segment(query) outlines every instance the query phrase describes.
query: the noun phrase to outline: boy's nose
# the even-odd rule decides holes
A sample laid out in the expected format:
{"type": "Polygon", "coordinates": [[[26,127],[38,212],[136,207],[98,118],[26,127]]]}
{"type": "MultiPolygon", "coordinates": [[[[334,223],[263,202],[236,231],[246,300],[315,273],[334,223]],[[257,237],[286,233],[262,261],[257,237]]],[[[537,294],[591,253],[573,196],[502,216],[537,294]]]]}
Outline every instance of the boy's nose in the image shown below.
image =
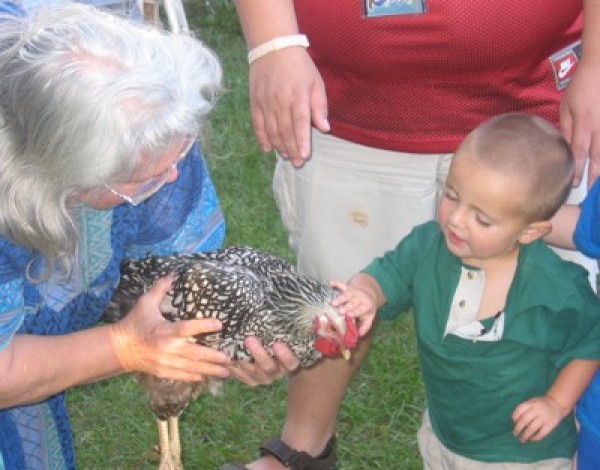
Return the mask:
{"type": "Polygon", "coordinates": [[[458,226],[462,225],[465,217],[465,210],[458,206],[449,214],[449,221],[452,225],[457,226],[458,226]]]}

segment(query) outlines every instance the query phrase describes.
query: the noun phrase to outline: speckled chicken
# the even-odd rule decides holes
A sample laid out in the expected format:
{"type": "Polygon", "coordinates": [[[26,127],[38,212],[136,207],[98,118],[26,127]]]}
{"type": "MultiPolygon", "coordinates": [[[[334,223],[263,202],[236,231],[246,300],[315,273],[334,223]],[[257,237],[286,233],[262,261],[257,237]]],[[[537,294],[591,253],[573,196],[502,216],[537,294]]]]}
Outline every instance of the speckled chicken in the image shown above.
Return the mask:
{"type": "MultiPolygon", "coordinates": [[[[308,277],[298,274],[292,265],[283,259],[242,246],[234,246],[219,250],[191,255],[153,256],[138,260],[126,260],[121,267],[121,279],[116,292],[104,315],[104,321],[115,322],[128,312],[139,297],[159,278],[174,272],[175,276],[172,289],[166,297],[161,308],[164,317],[172,321],[194,318],[218,318],[224,324],[221,332],[197,336],[196,343],[225,351],[235,360],[253,360],[243,344],[245,338],[252,335],[258,337],[270,353],[275,342],[283,342],[289,345],[304,367],[312,365],[324,355],[333,356],[341,354],[348,359],[350,350],[356,346],[358,335],[354,319],[340,315],[329,303],[336,295],[336,291],[308,277]]],[[[204,390],[217,394],[223,381],[213,378],[201,383],[180,382],[162,379],[145,374],[137,374],[137,378],[148,393],[150,408],[158,418],[161,453],[160,470],[181,469],[178,417],[190,401],[204,390]]]]}

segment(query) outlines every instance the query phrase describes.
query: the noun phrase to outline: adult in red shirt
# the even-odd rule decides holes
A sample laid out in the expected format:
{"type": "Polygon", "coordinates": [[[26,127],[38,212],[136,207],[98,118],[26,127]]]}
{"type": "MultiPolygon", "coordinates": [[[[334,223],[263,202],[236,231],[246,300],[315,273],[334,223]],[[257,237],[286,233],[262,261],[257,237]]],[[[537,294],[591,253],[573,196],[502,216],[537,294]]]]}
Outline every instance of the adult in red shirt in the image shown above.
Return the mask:
{"type": "MultiPolygon", "coordinates": [[[[454,149],[469,131],[491,116],[511,111],[539,114],[561,128],[577,159],[576,184],[584,177],[584,166],[589,157],[589,182],[600,174],[600,54],[600,0],[524,2],[517,0],[489,2],[436,0],[405,2],[386,0],[346,1],[235,0],[250,50],[277,38],[305,33],[311,47],[289,46],[266,53],[252,62],[250,69],[250,95],[253,124],[259,143],[265,151],[276,150],[279,156],[274,182],[275,191],[292,246],[298,251],[298,269],[323,279],[344,278],[363,267],[386,246],[393,247],[414,225],[434,217],[438,194],[454,149]]],[[[320,455],[334,431],[338,408],[351,377],[369,345],[365,343],[351,364],[329,360],[310,370],[302,370],[290,378],[288,412],[282,438],[287,445],[313,456],[320,455]]],[[[284,468],[270,456],[248,465],[252,469],[284,468]]],[[[281,361],[272,363],[282,373],[295,365],[284,348],[281,361]]]]}

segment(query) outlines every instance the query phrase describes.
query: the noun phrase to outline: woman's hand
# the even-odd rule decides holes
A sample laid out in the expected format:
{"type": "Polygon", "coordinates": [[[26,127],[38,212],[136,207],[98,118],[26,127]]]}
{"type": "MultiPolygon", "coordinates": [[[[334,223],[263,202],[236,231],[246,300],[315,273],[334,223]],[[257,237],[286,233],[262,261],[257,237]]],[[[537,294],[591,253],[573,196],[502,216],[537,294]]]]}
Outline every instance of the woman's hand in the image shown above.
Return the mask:
{"type": "Polygon", "coordinates": [[[284,377],[298,368],[299,362],[288,346],[282,343],[275,343],[273,347],[275,357],[271,357],[256,337],[247,337],[244,343],[255,360],[254,364],[247,361],[239,361],[230,367],[233,376],[248,386],[268,385],[279,379],[284,377]]]}
{"type": "Polygon", "coordinates": [[[201,381],[205,375],[225,378],[230,375],[228,368],[232,362],[225,353],[195,344],[193,339],[195,335],[220,331],[222,327],[221,322],[215,319],[184,320],[176,322],[170,322],[164,319],[160,310],[160,304],[171,286],[173,278],[169,276],[158,280],[147,293],[140,298],[130,312],[120,321],[112,325],[111,335],[114,351],[124,370],[130,372],[143,372],[163,378],[185,381],[201,381]]]}

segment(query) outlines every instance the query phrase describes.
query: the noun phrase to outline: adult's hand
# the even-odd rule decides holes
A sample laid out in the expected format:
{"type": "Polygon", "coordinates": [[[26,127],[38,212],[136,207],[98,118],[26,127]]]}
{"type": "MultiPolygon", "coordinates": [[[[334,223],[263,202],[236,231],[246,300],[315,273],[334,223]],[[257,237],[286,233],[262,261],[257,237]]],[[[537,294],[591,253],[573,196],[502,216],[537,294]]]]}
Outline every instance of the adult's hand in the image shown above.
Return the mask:
{"type": "Polygon", "coordinates": [[[306,50],[300,47],[289,47],[268,54],[255,61],[250,68],[249,83],[250,101],[253,125],[258,142],[265,152],[276,150],[281,157],[289,159],[295,167],[301,167],[311,155],[310,134],[312,125],[322,132],[329,132],[327,101],[324,83],[315,65],[306,50]]]}
{"type": "Polygon", "coordinates": [[[164,319],[160,310],[160,304],[171,286],[173,278],[169,276],[158,280],[147,293],[140,298],[130,312],[120,321],[112,325],[111,335],[114,351],[125,371],[145,372],[159,377],[184,381],[200,381],[207,375],[225,378],[230,375],[227,367],[232,363],[225,353],[195,344],[192,337],[195,335],[220,331],[222,327],[221,322],[215,319],[184,320],[177,322],[170,322],[164,319]]]}
{"type": "Polygon", "coordinates": [[[277,380],[286,376],[298,368],[299,362],[288,346],[282,343],[274,343],[273,350],[275,357],[271,357],[256,337],[248,337],[245,341],[245,345],[254,358],[255,362],[251,363],[247,361],[239,361],[231,367],[231,372],[237,379],[250,386],[268,385],[277,380]]]}
{"type": "Polygon", "coordinates": [[[576,162],[576,171],[574,185],[577,186],[582,180],[585,163],[589,160],[588,179],[584,182],[589,188],[600,174],[600,105],[600,84],[599,80],[600,74],[600,64],[582,61],[578,63],[576,71],[563,96],[560,111],[560,120],[562,132],[570,145],[576,162]]]}

